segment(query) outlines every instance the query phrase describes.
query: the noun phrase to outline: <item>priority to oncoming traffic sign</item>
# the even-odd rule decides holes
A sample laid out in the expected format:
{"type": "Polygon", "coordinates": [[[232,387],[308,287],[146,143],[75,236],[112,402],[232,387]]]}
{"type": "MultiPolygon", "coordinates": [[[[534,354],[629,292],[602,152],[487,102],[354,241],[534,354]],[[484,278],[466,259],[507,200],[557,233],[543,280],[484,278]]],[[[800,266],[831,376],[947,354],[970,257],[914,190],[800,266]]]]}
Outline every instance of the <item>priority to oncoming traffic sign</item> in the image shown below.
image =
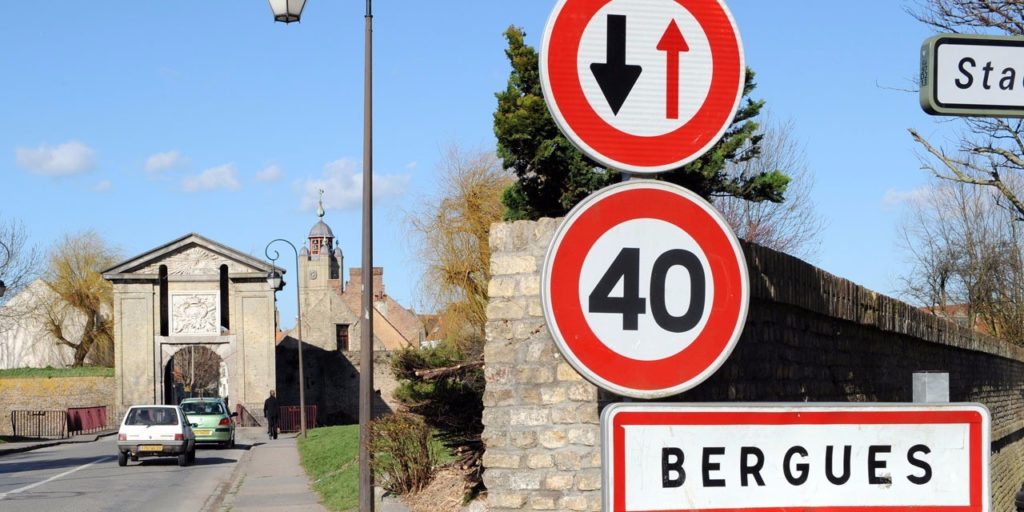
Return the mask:
{"type": "Polygon", "coordinates": [[[694,387],[713,373],[728,358],[744,327],[749,291],[747,268],[741,247],[725,220],[710,204],[689,190],[666,182],[639,179],[610,186],[586,198],[570,212],[556,232],[547,253],[542,279],[541,298],[547,323],[558,348],[572,366],[594,384],[622,395],[640,398],[666,397],[694,387]]]}
{"type": "Polygon", "coordinates": [[[989,451],[991,426],[988,410],[981,404],[641,404],[615,403],[602,412],[602,431],[604,510],[618,512],[653,511],[835,511],[839,510],[981,512],[990,511],[989,451]]]}
{"type": "Polygon", "coordinates": [[[547,105],[562,132],[587,155],[606,166],[635,173],[655,173],[671,170],[690,162],[709,150],[732,122],[744,89],[745,71],[741,40],[733,19],[723,0],[559,0],[546,26],[540,58],[541,81],[547,105]]]}

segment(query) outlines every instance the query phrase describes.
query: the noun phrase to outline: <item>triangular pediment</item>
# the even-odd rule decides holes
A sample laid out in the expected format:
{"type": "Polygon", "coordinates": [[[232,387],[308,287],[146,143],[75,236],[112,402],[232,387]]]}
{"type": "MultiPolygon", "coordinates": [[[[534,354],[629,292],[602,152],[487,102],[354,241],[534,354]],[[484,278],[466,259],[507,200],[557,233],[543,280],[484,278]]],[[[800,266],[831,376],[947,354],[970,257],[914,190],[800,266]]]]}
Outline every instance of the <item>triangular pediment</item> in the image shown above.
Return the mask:
{"type": "Polygon", "coordinates": [[[167,265],[168,276],[201,276],[218,275],[222,265],[227,265],[229,274],[236,274],[256,273],[265,275],[273,269],[271,264],[248,255],[197,234],[192,233],[169,243],[127,260],[103,272],[108,279],[130,275],[158,275],[160,266],[167,265]]]}

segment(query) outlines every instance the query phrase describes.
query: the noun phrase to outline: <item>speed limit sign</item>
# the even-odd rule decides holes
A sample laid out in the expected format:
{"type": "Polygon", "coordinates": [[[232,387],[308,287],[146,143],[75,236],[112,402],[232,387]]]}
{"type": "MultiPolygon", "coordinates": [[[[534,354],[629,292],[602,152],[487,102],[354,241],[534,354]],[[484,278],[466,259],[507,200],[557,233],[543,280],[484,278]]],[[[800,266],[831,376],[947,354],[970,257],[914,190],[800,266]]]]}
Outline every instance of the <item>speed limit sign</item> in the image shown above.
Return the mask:
{"type": "Polygon", "coordinates": [[[541,296],[548,327],[563,356],[581,375],[600,387],[621,395],[639,398],[660,398],[690,389],[709,377],[728,357],[741,334],[747,311],[749,288],[747,269],[740,244],[721,214],[699,196],[679,186],[660,181],[634,180],[605,188],[582,201],[568,214],[548,248],[543,274],[541,296]]]}

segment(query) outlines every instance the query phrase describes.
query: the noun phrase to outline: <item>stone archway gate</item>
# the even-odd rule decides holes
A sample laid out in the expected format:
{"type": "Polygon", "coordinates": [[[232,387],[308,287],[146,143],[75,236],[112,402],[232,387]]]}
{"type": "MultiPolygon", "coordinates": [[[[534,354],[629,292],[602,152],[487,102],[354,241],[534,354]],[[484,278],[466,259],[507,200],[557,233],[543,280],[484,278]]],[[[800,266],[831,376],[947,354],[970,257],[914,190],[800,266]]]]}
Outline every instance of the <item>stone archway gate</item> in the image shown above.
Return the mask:
{"type": "Polygon", "coordinates": [[[218,354],[227,366],[230,404],[242,404],[252,411],[259,411],[268,393],[275,385],[275,351],[276,315],[273,292],[267,278],[272,266],[268,263],[193,233],[125,261],[103,272],[103,276],[114,285],[114,328],[116,396],[113,403],[123,408],[138,403],[162,403],[164,399],[164,368],[177,350],[190,345],[206,346],[218,354]]]}

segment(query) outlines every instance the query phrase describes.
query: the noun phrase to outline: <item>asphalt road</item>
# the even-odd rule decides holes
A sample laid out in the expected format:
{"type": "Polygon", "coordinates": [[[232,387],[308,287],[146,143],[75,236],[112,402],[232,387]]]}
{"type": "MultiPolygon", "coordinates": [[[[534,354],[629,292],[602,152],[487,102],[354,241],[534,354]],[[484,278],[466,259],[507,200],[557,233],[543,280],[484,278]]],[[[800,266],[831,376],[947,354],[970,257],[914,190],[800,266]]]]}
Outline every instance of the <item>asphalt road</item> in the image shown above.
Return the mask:
{"type": "Polygon", "coordinates": [[[207,509],[225,489],[240,457],[247,446],[239,444],[235,449],[198,448],[195,464],[185,467],[176,466],[176,458],[145,458],[122,467],[117,466],[116,437],[110,436],[91,443],[68,444],[0,457],[0,510],[7,512],[80,511],[108,511],[141,510],[146,512],[177,511],[197,512],[207,509]]]}

